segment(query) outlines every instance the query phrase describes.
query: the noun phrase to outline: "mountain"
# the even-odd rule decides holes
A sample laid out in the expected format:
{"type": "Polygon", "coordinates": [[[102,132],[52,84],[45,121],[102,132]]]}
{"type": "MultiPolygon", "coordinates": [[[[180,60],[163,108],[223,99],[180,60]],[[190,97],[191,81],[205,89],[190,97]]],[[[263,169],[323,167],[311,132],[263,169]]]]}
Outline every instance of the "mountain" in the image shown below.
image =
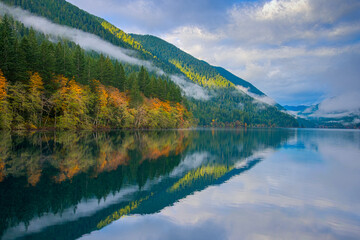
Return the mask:
{"type": "MultiPolygon", "coordinates": [[[[198,125],[205,126],[274,126],[293,127],[298,125],[296,119],[283,111],[275,102],[263,101],[267,96],[251,84],[220,67],[215,67],[184,52],[175,46],[157,37],[145,35],[128,34],[101,18],[90,14],[63,0],[56,1],[52,0],[24,1],[12,0],[0,0],[6,4],[18,6],[36,15],[44,17],[55,23],[84,31],[93,34],[110,43],[121,48],[131,50],[128,55],[151,65],[149,72],[150,76],[160,77],[167,82],[173,79],[182,89],[184,95],[188,96],[187,101],[181,100],[197,120],[198,125]],[[182,79],[180,83],[175,81],[175,76],[182,79]],[[201,93],[205,96],[200,99],[197,95],[201,93]],[[189,89],[193,91],[193,96],[188,94],[189,89]],[[194,83],[200,86],[190,85],[194,83]]],[[[121,61],[127,76],[125,82],[133,82],[134,74],[139,75],[140,67],[133,63],[121,61]]],[[[116,88],[119,84],[116,73],[114,77],[109,77],[110,81],[99,81],[106,86],[110,85],[116,88]]],[[[92,62],[99,60],[99,54],[82,50],[86,56],[96,56],[92,62]]],[[[140,92],[146,95],[149,81],[140,86],[140,92]]],[[[107,69],[100,69],[98,74],[93,77],[97,78],[106,76],[107,69]]],[[[69,79],[80,75],[73,75],[73,70],[65,72],[69,79]]],[[[88,79],[74,78],[83,84],[89,84],[88,79]]],[[[167,93],[148,96],[161,96],[164,101],[167,93]]],[[[94,63],[95,68],[102,68],[103,65],[94,63]]],[[[20,34],[18,42],[25,36],[20,34]]],[[[50,38],[46,34],[43,38],[50,38]]],[[[91,69],[91,65],[89,65],[88,73],[91,69]]],[[[127,91],[126,87],[121,91],[127,91]]]]}
{"type": "Polygon", "coordinates": [[[235,85],[237,86],[241,86],[247,89],[248,89],[248,91],[254,94],[261,96],[265,96],[266,95],[250,83],[239,77],[233,74],[225,69],[221,67],[214,67],[218,72],[220,75],[227,79],[235,85]]]}
{"type": "Polygon", "coordinates": [[[292,106],[284,105],[285,109],[287,109],[289,113],[297,117],[299,124],[308,127],[333,128],[360,128],[360,109],[351,111],[347,110],[342,110],[332,111],[324,110],[322,106],[322,102],[316,105],[306,106],[303,105],[299,106],[292,106]]]}
{"type": "Polygon", "coordinates": [[[263,97],[265,94],[248,82],[243,79],[236,76],[222,67],[216,67],[212,66],[206,62],[198,59],[183,51],[177,47],[157,37],[150,35],[129,34],[132,37],[151,53],[163,61],[171,63],[190,79],[195,82],[203,86],[215,86],[217,87],[240,86],[252,93],[263,97]]]}

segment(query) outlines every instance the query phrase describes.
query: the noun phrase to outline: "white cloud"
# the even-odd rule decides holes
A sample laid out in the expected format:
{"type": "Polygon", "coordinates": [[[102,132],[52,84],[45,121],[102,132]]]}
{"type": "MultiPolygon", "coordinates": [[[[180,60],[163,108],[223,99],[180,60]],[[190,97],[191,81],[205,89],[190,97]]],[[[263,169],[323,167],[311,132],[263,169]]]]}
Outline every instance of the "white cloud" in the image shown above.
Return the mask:
{"type": "Polygon", "coordinates": [[[71,0],[69,1],[96,14],[107,17],[110,22],[115,21],[116,25],[122,29],[157,34],[189,53],[214,65],[222,66],[251,83],[281,104],[313,104],[331,96],[341,95],[354,89],[359,89],[360,82],[356,76],[360,76],[360,47],[358,39],[360,32],[360,2],[356,0],[270,0],[255,2],[245,2],[236,4],[232,1],[213,1],[201,0],[197,1],[127,0],[113,0],[95,1],[71,0]]]}
{"type": "Polygon", "coordinates": [[[295,102],[302,104],[316,103],[331,95],[336,95],[351,91],[358,86],[359,81],[355,78],[360,72],[358,68],[360,52],[360,46],[356,38],[360,33],[360,16],[356,13],[360,8],[360,3],[355,1],[346,2],[335,0],[328,1],[318,0],[314,1],[302,0],[273,0],[259,3],[244,3],[235,5],[228,9],[228,22],[214,29],[207,26],[189,25],[179,27],[169,33],[163,34],[164,38],[197,57],[213,64],[222,66],[239,76],[247,80],[282,104],[291,104],[295,102]]]}
{"type": "Polygon", "coordinates": [[[272,106],[276,104],[275,100],[265,95],[261,96],[253,93],[248,90],[250,89],[237,85],[239,86],[236,86],[237,89],[250,96],[255,99],[255,100],[259,102],[269,104],[267,105],[272,105],[272,106]]]}
{"type": "Polygon", "coordinates": [[[0,3],[1,10],[0,14],[4,14],[7,13],[13,16],[17,20],[23,23],[27,27],[31,27],[36,30],[45,34],[57,37],[65,38],[78,44],[83,48],[87,50],[93,50],[97,52],[106,54],[121,61],[127,62],[131,64],[142,65],[152,69],[152,66],[149,62],[140,60],[130,55],[134,55],[134,52],[122,48],[114,45],[106,41],[95,35],[88,33],[84,32],[80,30],[56,24],[50,21],[45,18],[39,17],[19,8],[10,7],[2,3],[0,3]]]}
{"type": "Polygon", "coordinates": [[[297,16],[307,14],[310,10],[310,5],[308,0],[301,0],[281,1],[275,0],[277,1],[271,1],[266,3],[260,8],[256,9],[256,11],[255,18],[259,20],[269,20],[282,19],[280,20],[287,19],[291,19],[297,16]]]}
{"type": "Polygon", "coordinates": [[[345,94],[340,95],[335,97],[326,99],[320,103],[317,111],[310,115],[312,117],[321,117],[336,118],[340,118],[353,115],[353,114],[357,114],[360,115],[360,92],[356,91],[352,91],[354,92],[348,92],[345,94]]]}
{"type": "MultiPolygon", "coordinates": [[[[162,70],[155,67],[149,62],[147,61],[140,60],[132,56],[135,52],[111,44],[95,35],[76,29],[56,24],[44,18],[36,16],[22,9],[8,6],[0,2],[1,9],[0,14],[4,14],[7,13],[11,15],[17,20],[21,22],[27,27],[31,27],[40,32],[56,37],[65,38],[78,44],[83,48],[87,50],[92,50],[112,57],[125,62],[132,64],[140,65],[144,66],[150,70],[156,71],[160,76],[165,74],[162,70]]],[[[186,80],[181,76],[171,75],[170,77],[183,91],[186,95],[196,99],[207,100],[210,98],[208,91],[197,85],[186,80]]]]}

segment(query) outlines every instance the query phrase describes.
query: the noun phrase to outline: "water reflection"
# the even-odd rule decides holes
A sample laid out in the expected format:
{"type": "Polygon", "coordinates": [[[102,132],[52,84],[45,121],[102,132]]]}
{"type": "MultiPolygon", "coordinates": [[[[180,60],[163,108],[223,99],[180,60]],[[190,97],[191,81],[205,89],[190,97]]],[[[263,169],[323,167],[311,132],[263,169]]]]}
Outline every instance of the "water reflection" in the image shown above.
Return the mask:
{"type": "Polygon", "coordinates": [[[121,235],[124,239],[199,239],[359,239],[360,235],[360,146],[360,131],[288,130],[292,134],[277,151],[264,151],[270,153],[264,155],[263,160],[249,171],[237,174],[218,185],[214,185],[188,195],[180,200],[156,213],[123,218],[108,226],[105,231],[94,232],[90,235],[84,237],[84,239],[93,239],[105,237],[112,240],[121,235]]]}
{"type": "Polygon", "coordinates": [[[74,239],[94,230],[100,229],[112,222],[126,215],[156,213],[195,192],[205,189],[209,186],[223,183],[232,177],[250,169],[260,161],[264,149],[275,149],[294,135],[293,132],[277,130],[230,131],[218,130],[214,131],[206,130],[192,131],[184,130],[182,131],[158,131],[136,132],[132,131],[88,132],[65,132],[1,133],[0,141],[0,235],[4,239],[74,239]]]}

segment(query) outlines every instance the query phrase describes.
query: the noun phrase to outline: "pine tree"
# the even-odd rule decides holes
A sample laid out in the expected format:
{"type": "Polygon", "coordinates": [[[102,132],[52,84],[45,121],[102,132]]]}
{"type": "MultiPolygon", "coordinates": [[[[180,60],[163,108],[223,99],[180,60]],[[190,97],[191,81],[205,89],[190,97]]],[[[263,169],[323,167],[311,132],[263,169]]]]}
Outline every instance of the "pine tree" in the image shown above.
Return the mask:
{"type": "Polygon", "coordinates": [[[140,105],[143,101],[143,98],[141,94],[138,82],[136,78],[132,81],[132,85],[130,90],[131,104],[132,107],[136,107],[140,105]]]}
{"type": "Polygon", "coordinates": [[[11,27],[9,18],[5,15],[2,22],[0,30],[0,69],[2,69],[4,75],[8,80],[12,82],[16,81],[15,76],[15,70],[16,58],[14,46],[14,34],[11,27]]]}
{"type": "Polygon", "coordinates": [[[15,48],[17,63],[15,66],[15,77],[16,81],[20,81],[21,82],[26,83],[29,77],[29,74],[27,68],[27,64],[24,52],[23,52],[21,47],[21,43],[19,43],[18,39],[16,39],[15,44],[15,48]]]}
{"type": "Polygon", "coordinates": [[[84,52],[80,47],[79,45],[76,45],[74,52],[73,50],[72,62],[73,60],[74,70],[74,76],[78,82],[85,84],[86,83],[85,78],[85,59],[84,52]]]}
{"type": "MultiPolygon", "coordinates": [[[[41,57],[40,60],[40,73],[43,78],[45,83],[50,87],[51,82],[50,80],[51,80],[55,71],[55,54],[53,46],[54,45],[50,43],[50,44],[45,41],[41,43],[40,49],[40,53],[41,57]]],[[[51,86],[52,90],[54,86],[51,86]]]]}
{"type": "Polygon", "coordinates": [[[141,68],[138,74],[138,77],[137,77],[139,85],[139,88],[141,92],[144,92],[145,88],[148,83],[147,84],[148,75],[144,67],[142,65],[141,68]]]}
{"type": "Polygon", "coordinates": [[[125,87],[126,77],[124,68],[122,64],[119,64],[119,72],[117,76],[117,78],[119,83],[119,87],[120,91],[125,91],[125,87]]]}
{"type": "Polygon", "coordinates": [[[39,72],[40,70],[40,52],[39,47],[36,36],[35,32],[31,27],[28,37],[28,42],[27,59],[29,70],[36,72],[39,72]]]}
{"type": "Polygon", "coordinates": [[[137,77],[135,73],[133,71],[126,80],[124,86],[125,90],[131,90],[132,87],[135,81],[136,81],[136,85],[138,86],[137,79],[137,77]]]}
{"type": "Polygon", "coordinates": [[[106,57],[105,62],[104,60],[104,65],[103,78],[104,76],[103,83],[105,85],[109,85],[114,86],[115,84],[115,72],[114,67],[109,57],[106,57]]]}
{"type": "Polygon", "coordinates": [[[156,97],[155,91],[156,85],[156,78],[153,76],[152,76],[149,81],[149,82],[146,87],[144,91],[144,93],[146,97],[150,97],[151,96],[156,97]]]}

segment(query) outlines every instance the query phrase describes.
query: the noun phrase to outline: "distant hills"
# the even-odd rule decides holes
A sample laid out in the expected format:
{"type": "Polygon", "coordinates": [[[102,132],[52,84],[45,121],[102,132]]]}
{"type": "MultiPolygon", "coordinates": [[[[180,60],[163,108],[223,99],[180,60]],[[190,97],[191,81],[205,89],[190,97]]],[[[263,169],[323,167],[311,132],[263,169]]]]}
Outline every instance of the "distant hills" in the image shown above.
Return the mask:
{"type": "Polygon", "coordinates": [[[360,109],[356,112],[350,112],[346,110],[336,111],[324,111],[321,106],[322,102],[318,104],[309,106],[302,105],[298,106],[293,106],[285,105],[284,108],[291,114],[297,117],[300,125],[302,126],[309,127],[334,128],[360,128],[360,109]]]}

